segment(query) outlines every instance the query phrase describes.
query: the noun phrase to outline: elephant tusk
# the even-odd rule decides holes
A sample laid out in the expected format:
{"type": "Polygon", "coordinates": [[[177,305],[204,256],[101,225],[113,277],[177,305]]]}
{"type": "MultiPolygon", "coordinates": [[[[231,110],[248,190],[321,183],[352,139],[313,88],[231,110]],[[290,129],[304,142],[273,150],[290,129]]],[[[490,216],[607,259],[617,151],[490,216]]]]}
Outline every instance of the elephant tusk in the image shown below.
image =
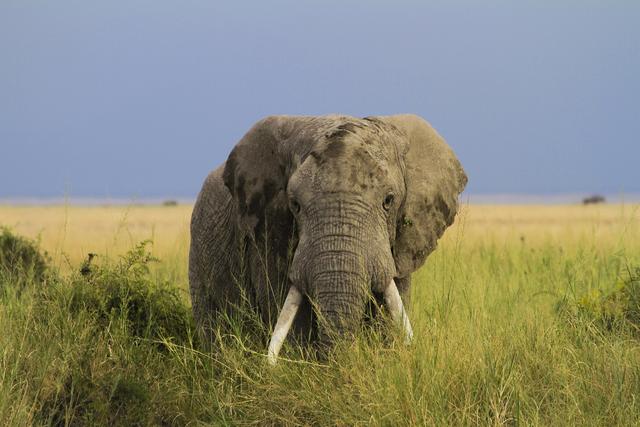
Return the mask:
{"type": "Polygon", "coordinates": [[[401,298],[394,280],[392,280],[384,291],[384,300],[390,312],[391,317],[395,323],[401,326],[405,334],[405,343],[410,344],[412,340],[413,336],[412,328],[401,298]]]}
{"type": "Polygon", "coordinates": [[[302,295],[295,286],[291,286],[283,306],[281,310],[268,347],[268,360],[271,365],[275,365],[277,362],[277,357],[295,317],[302,301],[302,295]]]}

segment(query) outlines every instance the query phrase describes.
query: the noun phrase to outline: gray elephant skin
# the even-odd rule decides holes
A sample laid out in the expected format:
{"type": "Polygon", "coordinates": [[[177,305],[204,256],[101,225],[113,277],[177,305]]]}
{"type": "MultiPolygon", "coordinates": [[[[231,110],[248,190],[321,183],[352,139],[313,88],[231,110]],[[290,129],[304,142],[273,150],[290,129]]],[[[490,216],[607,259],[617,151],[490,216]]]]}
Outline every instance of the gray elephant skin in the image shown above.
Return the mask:
{"type": "Polygon", "coordinates": [[[348,336],[356,332],[366,317],[385,309],[404,317],[410,331],[404,308],[408,303],[411,291],[411,274],[421,266],[457,213],[459,195],[467,183],[467,177],[459,161],[441,136],[423,119],[413,114],[359,118],[341,115],[319,116],[270,116],[256,123],[236,145],[226,162],[208,175],[199,194],[192,213],[189,279],[194,316],[201,332],[215,328],[218,316],[223,313],[230,314],[245,303],[254,308],[268,327],[275,327],[272,340],[275,356],[290,327],[292,335],[322,347],[331,346],[337,336],[348,336]],[[394,293],[399,295],[397,308],[389,305],[394,293]]]}

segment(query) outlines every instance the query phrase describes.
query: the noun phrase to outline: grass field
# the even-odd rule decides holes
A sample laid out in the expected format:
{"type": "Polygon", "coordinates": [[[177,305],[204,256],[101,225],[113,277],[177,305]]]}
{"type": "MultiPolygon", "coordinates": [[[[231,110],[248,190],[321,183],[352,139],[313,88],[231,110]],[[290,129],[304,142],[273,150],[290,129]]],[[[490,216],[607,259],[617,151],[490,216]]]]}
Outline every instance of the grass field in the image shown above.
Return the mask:
{"type": "Polygon", "coordinates": [[[38,238],[61,276],[28,285],[24,291],[12,290],[12,280],[0,275],[0,405],[0,425],[60,424],[178,425],[193,424],[234,425],[640,425],[640,335],[633,321],[640,293],[619,293],[640,265],[640,208],[636,205],[557,206],[472,206],[465,206],[423,268],[415,276],[410,315],[416,338],[410,348],[367,330],[353,343],[342,343],[327,364],[301,358],[301,349],[285,348],[286,359],[273,369],[265,363],[266,331],[255,331],[234,319],[218,334],[215,353],[204,351],[192,334],[188,306],[187,266],[189,206],[165,207],[0,207],[0,225],[9,226],[14,233],[38,238]],[[89,280],[77,273],[88,251],[98,253],[96,275],[89,280]],[[152,239],[151,253],[161,261],[149,263],[143,248],[123,256],[143,239],[152,239]],[[120,296],[117,304],[107,304],[112,293],[120,296]]]}

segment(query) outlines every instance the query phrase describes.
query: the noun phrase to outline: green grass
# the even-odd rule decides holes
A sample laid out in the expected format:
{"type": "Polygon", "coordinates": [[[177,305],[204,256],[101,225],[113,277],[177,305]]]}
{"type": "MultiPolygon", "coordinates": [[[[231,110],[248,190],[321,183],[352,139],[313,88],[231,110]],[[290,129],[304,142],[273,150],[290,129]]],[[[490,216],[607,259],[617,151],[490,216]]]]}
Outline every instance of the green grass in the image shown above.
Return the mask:
{"type": "Polygon", "coordinates": [[[29,283],[19,293],[14,275],[1,275],[0,288],[7,289],[0,301],[0,425],[183,425],[187,424],[244,425],[630,425],[640,424],[640,342],[631,322],[603,322],[597,304],[606,304],[628,279],[626,273],[640,264],[640,253],[633,244],[601,245],[594,238],[563,245],[552,239],[535,245],[484,240],[466,241],[460,236],[445,241],[415,276],[410,315],[416,336],[412,346],[403,346],[401,338],[387,340],[375,330],[366,331],[353,343],[341,343],[326,364],[302,357],[305,350],[285,347],[281,363],[270,368],[265,357],[267,330],[257,334],[234,319],[218,331],[214,353],[204,350],[195,338],[188,304],[186,266],[172,259],[155,262],[143,244],[117,260],[99,255],[90,275],[79,275],[80,265],[70,267],[71,273],[51,273],[42,284],[29,283]]]}

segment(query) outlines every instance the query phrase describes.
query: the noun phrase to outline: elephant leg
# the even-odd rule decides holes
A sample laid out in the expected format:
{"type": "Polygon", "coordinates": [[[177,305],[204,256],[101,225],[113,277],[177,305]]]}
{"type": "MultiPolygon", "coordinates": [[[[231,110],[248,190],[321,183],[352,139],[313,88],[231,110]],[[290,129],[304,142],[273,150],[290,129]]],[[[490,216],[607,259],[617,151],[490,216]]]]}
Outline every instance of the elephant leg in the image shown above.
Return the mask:
{"type": "MultiPolygon", "coordinates": [[[[275,326],[283,303],[291,286],[291,282],[287,277],[288,272],[286,251],[270,250],[260,250],[264,243],[251,241],[247,250],[251,275],[251,282],[257,308],[259,309],[261,318],[265,325],[275,326]]],[[[292,326],[292,330],[289,335],[290,339],[301,343],[313,340],[315,336],[314,313],[308,298],[304,296],[292,326]]]]}

